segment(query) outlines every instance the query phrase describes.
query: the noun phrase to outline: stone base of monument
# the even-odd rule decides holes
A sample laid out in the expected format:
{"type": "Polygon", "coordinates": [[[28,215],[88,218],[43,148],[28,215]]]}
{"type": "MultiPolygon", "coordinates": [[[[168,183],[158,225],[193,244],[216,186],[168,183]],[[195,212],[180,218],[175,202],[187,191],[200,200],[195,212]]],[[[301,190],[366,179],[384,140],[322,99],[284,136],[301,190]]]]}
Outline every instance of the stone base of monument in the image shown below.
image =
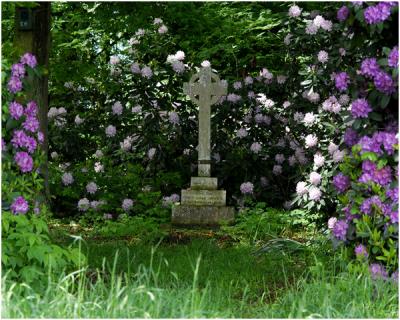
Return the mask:
{"type": "Polygon", "coordinates": [[[175,204],[172,209],[172,224],[179,225],[212,225],[229,224],[234,222],[234,208],[226,206],[226,190],[217,190],[217,178],[205,177],[191,177],[191,189],[182,190],[181,195],[181,204],[175,204]]]}
{"type": "Polygon", "coordinates": [[[234,222],[234,208],[225,206],[202,206],[186,205],[178,204],[173,206],[172,211],[172,224],[177,225],[213,225],[230,224],[234,222]]]}

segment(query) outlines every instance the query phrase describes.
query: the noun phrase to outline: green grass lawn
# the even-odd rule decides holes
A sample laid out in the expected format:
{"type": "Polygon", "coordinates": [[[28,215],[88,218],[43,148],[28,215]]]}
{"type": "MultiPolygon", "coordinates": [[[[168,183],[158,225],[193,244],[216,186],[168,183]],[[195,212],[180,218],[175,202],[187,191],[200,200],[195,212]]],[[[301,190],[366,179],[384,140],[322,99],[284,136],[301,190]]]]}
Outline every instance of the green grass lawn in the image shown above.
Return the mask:
{"type": "Polygon", "coordinates": [[[145,318],[211,317],[230,318],[284,318],[288,317],[395,318],[398,314],[398,289],[391,283],[372,282],[367,278],[340,272],[340,267],[331,256],[322,250],[291,252],[283,250],[254,255],[254,248],[247,245],[232,243],[212,237],[196,237],[182,239],[168,238],[156,245],[133,243],[129,240],[97,239],[86,239],[81,245],[88,258],[88,267],[79,272],[56,279],[42,293],[25,287],[12,286],[8,283],[3,283],[3,317],[24,317],[145,318]]]}

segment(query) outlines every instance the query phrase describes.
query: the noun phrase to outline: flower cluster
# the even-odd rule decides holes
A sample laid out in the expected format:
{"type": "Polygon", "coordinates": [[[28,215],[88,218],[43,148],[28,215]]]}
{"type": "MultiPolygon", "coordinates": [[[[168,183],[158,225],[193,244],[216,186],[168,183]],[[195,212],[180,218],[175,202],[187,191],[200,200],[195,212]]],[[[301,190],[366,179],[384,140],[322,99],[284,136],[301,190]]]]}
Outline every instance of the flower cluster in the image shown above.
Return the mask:
{"type": "Polygon", "coordinates": [[[334,186],[339,193],[342,193],[346,191],[350,186],[350,178],[346,176],[342,173],[340,173],[335,176],[334,175],[333,182],[334,186]]]}
{"type": "Polygon", "coordinates": [[[351,113],[354,118],[367,118],[369,113],[373,110],[366,99],[357,99],[351,103],[351,113]]]}
{"type": "MultiPolygon", "coordinates": [[[[376,59],[377,58],[367,58],[362,61],[360,69],[360,73],[366,77],[372,79],[377,90],[381,92],[386,94],[390,94],[394,92],[395,88],[395,83],[391,76],[387,73],[381,69],[376,59]]],[[[391,52],[388,59],[388,64],[393,67],[397,66],[398,62],[398,50],[396,59],[396,47],[391,52]]]]}
{"type": "Polygon", "coordinates": [[[28,203],[23,196],[18,196],[18,197],[14,199],[14,201],[11,205],[10,207],[13,214],[17,215],[20,214],[25,214],[27,213],[29,209],[29,205],[28,203]]]}
{"type": "Polygon", "coordinates": [[[250,182],[245,182],[241,184],[240,189],[241,193],[245,195],[250,194],[252,194],[254,189],[254,185],[250,182]]]}
{"type": "Polygon", "coordinates": [[[183,62],[183,61],[185,57],[185,53],[182,51],[178,51],[173,55],[168,55],[167,59],[167,63],[171,64],[172,68],[173,69],[175,73],[180,74],[184,72],[185,70],[185,65],[183,62]]]}
{"type": "Polygon", "coordinates": [[[336,88],[340,91],[346,91],[350,82],[350,78],[348,74],[345,72],[339,72],[339,73],[335,75],[335,84],[336,88]]]}
{"type": "Polygon", "coordinates": [[[33,54],[29,53],[25,53],[20,59],[20,63],[14,64],[11,68],[11,77],[8,83],[8,90],[12,93],[14,94],[21,91],[23,87],[22,80],[25,76],[25,67],[26,65],[33,69],[34,68],[36,67],[37,63],[36,57],[33,54]]]}
{"type": "Polygon", "coordinates": [[[364,14],[365,21],[369,24],[375,24],[383,22],[389,18],[391,14],[391,8],[397,5],[397,3],[395,2],[379,2],[379,3],[373,6],[369,6],[369,7],[365,9],[364,14]]]}
{"type": "Polygon", "coordinates": [[[364,160],[362,164],[362,174],[359,179],[358,181],[364,183],[374,182],[382,186],[386,186],[392,182],[392,171],[390,167],[386,166],[380,169],[377,168],[376,164],[368,160],[364,160]]]}
{"type": "Polygon", "coordinates": [[[346,20],[348,18],[350,10],[349,12],[349,10],[347,6],[342,6],[337,12],[337,19],[342,22],[346,20]]]}
{"type": "MultiPolygon", "coordinates": [[[[11,143],[15,150],[14,161],[22,173],[27,173],[32,171],[34,162],[32,156],[32,155],[37,149],[38,143],[42,143],[44,139],[43,133],[39,131],[39,122],[37,116],[37,104],[33,101],[28,102],[25,108],[20,102],[12,101],[9,105],[9,112],[11,117],[15,120],[22,121],[22,128],[18,129],[19,128],[14,129],[11,143]],[[18,149],[26,150],[25,152],[18,149]]],[[[36,66],[37,62],[35,57],[29,53],[26,53],[21,59],[21,63],[13,65],[12,70],[12,77],[20,77],[17,79],[21,79],[25,76],[24,65],[26,64],[32,68],[36,66]]]]}
{"type": "Polygon", "coordinates": [[[368,152],[373,152],[379,155],[383,155],[385,151],[389,155],[393,155],[395,146],[398,145],[398,140],[395,133],[390,132],[378,131],[373,134],[372,137],[364,136],[359,139],[358,143],[361,147],[361,153],[368,152]]]}

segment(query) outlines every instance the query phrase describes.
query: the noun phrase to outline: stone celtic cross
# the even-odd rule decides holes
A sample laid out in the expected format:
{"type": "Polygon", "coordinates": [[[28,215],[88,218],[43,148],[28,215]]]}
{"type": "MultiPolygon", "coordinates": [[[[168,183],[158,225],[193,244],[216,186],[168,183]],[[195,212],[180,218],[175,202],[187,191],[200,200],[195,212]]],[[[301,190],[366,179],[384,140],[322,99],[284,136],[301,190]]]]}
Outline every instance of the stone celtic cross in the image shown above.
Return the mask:
{"type": "Polygon", "coordinates": [[[211,151],[211,144],[210,146],[211,134],[210,120],[211,114],[211,105],[216,103],[222,95],[226,95],[227,89],[220,80],[217,74],[213,73],[210,67],[202,67],[199,72],[193,75],[188,83],[184,83],[183,89],[185,94],[187,94],[194,103],[199,106],[199,138],[198,161],[198,177],[210,177],[211,166],[210,165],[211,159],[210,155],[211,151]]]}

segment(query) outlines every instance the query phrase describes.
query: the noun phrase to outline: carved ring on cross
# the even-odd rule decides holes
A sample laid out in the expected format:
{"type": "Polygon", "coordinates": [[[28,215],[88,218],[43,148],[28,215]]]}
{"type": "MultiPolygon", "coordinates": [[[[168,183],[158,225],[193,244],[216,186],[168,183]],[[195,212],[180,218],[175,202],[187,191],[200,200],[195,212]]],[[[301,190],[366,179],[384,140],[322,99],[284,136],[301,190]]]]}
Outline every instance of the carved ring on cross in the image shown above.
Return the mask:
{"type": "Polygon", "coordinates": [[[226,88],[222,87],[220,79],[217,74],[213,73],[210,67],[202,67],[199,72],[193,75],[188,83],[184,83],[183,89],[185,94],[189,95],[190,99],[197,105],[199,106],[203,103],[200,100],[200,85],[209,92],[210,96],[206,98],[210,99],[207,101],[210,105],[215,104],[219,100],[222,95],[226,94],[226,88]],[[199,96],[199,98],[196,97],[199,96]]]}

